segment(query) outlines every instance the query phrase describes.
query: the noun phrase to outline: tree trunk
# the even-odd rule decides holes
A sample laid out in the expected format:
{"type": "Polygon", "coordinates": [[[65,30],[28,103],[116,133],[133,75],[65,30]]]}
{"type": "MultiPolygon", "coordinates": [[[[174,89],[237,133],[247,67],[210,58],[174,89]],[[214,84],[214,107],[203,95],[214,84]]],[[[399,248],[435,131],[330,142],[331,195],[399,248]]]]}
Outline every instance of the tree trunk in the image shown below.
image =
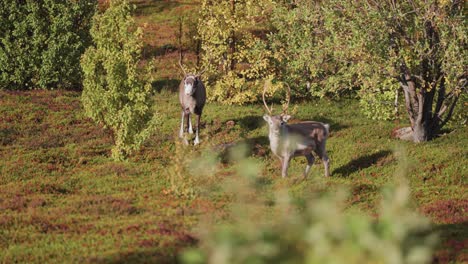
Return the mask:
{"type": "MultiPolygon", "coordinates": [[[[403,128],[396,133],[398,138],[406,140],[410,138],[415,142],[424,142],[432,139],[437,136],[440,130],[448,121],[452,115],[456,104],[459,98],[459,94],[454,93],[446,94],[445,89],[445,82],[443,77],[437,78],[441,80],[440,82],[432,81],[432,86],[428,87],[418,87],[419,84],[414,77],[406,73],[400,80],[400,84],[403,89],[405,97],[405,105],[411,124],[411,131],[403,128]],[[444,118],[441,117],[447,112],[444,118]],[[436,89],[437,91],[437,101],[436,98],[436,89]],[[433,107],[435,101],[434,112],[433,107]],[[411,135],[407,134],[411,132],[411,135]]],[[[461,85],[463,90],[467,82],[461,85]]],[[[429,83],[427,80],[425,83],[429,83]]]]}
{"type": "Polygon", "coordinates": [[[429,140],[433,137],[432,132],[427,126],[426,123],[415,123],[412,129],[413,137],[413,141],[416,142],[424,142],[429,140]]]}
{"type": "Polygon", "coordinates": [[[424,142],[433,138],[434,134],[433,124],[432,105],[434,97],[434,88],[428,92],[424,89],[417,89],[418,84],[412,76],[406,73],[401,81],[401,86],[403,89],[405,97],[405,103],[411,124],[412,132],[412,141],[417,142],[424,142]]]}
{"type": "MultiPolygon", "coordinates": [[[[405,63],[401,64],[399,82],[404,91],[406,108],[411,124],[411,130],[406,129],[399,129],[396,133],[400,139],[407,139],[411,138],[415,142],[422,142],[430,140],[436,137],[442,127],[446,124],[453,114],[454,108],[458,100],[461,93],[466,88],[466,76],[464,73],[460,78],[460,90],[454,89],[448,93],[445,86],[446,82],[440,58],[439,48],[441,48],[439,35],[437,28],[432,21],[426,19],[423,33],[426,40],[427,47],[424,54],[421,59],[418,75],[410,70],[405,63]]],[[[395,51],[399,53],[398,46],[395,51]]]]}

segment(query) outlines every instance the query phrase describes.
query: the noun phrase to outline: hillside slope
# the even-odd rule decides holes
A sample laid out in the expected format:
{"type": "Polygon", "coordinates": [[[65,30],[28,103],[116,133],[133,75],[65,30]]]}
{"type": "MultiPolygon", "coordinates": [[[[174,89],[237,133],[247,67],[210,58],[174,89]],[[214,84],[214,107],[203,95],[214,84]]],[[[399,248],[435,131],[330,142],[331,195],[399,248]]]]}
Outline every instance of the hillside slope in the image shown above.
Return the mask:
{"type": "MultiPolygon", "coordinates": [[[[231,198],[222,191],[223,184],[234,177],[234,163],[229,161],[225,148],[240,143],[247,145],[248,158],[260,165],[261,172],[257,180],[268,197],[276,191],[286,187],[294,197],[307,197],[308,194],[332,190],[342,185],[351,190],[347,210],[375,216],[380,199],[380,189],[393,181],[396,172],[401,168],[394,151],[401,150],[406,154],[404,175],[410,180],[414,208],[431,219],[442,239],[433,262],[468,262],[468,176],[468,128],[452,123],[441,137],[424,144],[402,142],[391,138],[391,131],[396,127],[405,125],[405,119],[392,122],[368,120],[358,112],[358,102],[348,99],[340,101],[318,100],[290,103],[297,106],[296,120],[316,120],[331,124],[331,135],[327,145],[331,163],[331,178],[323,178],[323,165],[317,160],[307,180],[301,180],[300,176],[306,163],[304,158],[295,158],[290,166],[290,178],[281,179],[277,160],[269,150],[266,126],[262,118],[264,111],[261,104],[244,106],[224,106],[209,102],[204,113],[200,147],[183,147],[176,136],[180,121],[177,94],[173,92],[179,81],[177,38],[178,18],[196,12],[197,1],[135,0],[137,22],[145,28],[146,58],[156,60],[158,68],[155,85],[155,105],[162,118],[161,125],[140,151],[121,164],[109,159],[112,140],[110,132],[85,117],[77,92],[52,91],[0,92],[0,262],[49,263],[79,262],[106,263],[150,262],[157,263],[174,263],[180,250],[197,244],[196,227],[206,216],[229,221],[231,198]]],[[[187,51],[186,59],[193,59],[194,54],[187,51]]]]}

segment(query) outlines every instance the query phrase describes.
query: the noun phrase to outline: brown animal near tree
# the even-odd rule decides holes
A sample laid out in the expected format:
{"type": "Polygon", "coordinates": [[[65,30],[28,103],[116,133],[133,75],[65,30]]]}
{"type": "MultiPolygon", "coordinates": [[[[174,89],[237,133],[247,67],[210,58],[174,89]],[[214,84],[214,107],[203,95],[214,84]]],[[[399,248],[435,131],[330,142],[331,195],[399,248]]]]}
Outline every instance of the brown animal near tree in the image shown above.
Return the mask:
{"type": "Polygon", "coordinates": [[[204,85],[201,79],[201,76],[204,71],[195,74],[187,73],[182,65],[181,60],[179,60],[179,65],[184,73],[184,77],[181,81],[179,85],[179,99],[181,106],[181,121],[180,128],[179,137],[184,139],[184,143],[188,144],[187,140],[184,136],[184,122],[186,119],[187,125],[186,131],[193,135],[194,131],[191,120],[191,114],[195,114],[197,117],[197,124],[195,129],[196,137],[193,145],[197,145],[200,143],[199,134],[201,117],[206,101],[206,90],[204,85]]]}
{"type": "Polygon", "coordinates": [[[325,176],[329,177],[329,159],[326,150],[326,142],[329,135],[329,125],[320,122],[312,121],[306,121],[294,124],[288,124],[287,121],[292,117],[285,113],[289,105],[290,97],[290,88],[288,85],[287,104],[282,114],[278,115],[273,115],[265,100],[265,94],[267,86],[265,84],[262,99],[268,113],[263,116],[269,127],[269,138],[271,151],[280,159],[282,166],[282,178],[287,177],[287,171],[292,158],[298,156],[305,156],[307,160],[307,165],[303,174],[306,178],[315,160],[312,152],[315,152],[323,162],[325,169],[325,176]]]}

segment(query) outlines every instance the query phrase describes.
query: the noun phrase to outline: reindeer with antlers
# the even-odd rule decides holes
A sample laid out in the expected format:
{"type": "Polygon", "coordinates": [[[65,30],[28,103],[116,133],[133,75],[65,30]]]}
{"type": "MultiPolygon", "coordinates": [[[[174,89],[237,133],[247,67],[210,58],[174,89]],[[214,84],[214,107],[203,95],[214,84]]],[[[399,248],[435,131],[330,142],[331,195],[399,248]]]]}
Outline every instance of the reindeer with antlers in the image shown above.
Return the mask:
{"type": "Polygon", "coordinates": [[[273,153],[280,159],[282,166],[282,178],[287,177],[287,172],[290,162],[293,157],[302,155],[306,157],[308,163],[304,172],[304,177],[307,177],[309,171],[315,160],[312,151],[316,153],[322,160],[325,168],[325,177],[329,176],[329,159],[326,150],[326,141],[329,135],[329,125],[320,122],[310,121],[306,121],[294,124],[286,124],[292,116],[286,114],[289,105],[290,97],[290,88],[288,84],[287,103],[283,109],[283,113],[279,115],[272,115],[273,107],[269,108],[265,100],[265,94],[267,86],[265,84],[262,96],[265,107],[268,113],[263,116],[269,127],[269,135],[270,147],[273,153]]]}
{"type": "Polygon", "coordinates": [[[196,74],[188,74],[183,67],[180,58],[179,65],[182,70],[184,74],[184,77],[180,83],[179,88],[179,98],[182,110],[182,117],[181,121],[179,137],[184,138],[184,142],[188,145],[188,141],[184,137],[184,120],[187,119],[187,129],[190,134],[194,133],[192,126],[191,118],[191,114],[195,114],[197,116],[196,135],[194,145],[199,144],[200,140],[199,139],[200,121],[203,110],[206,100],[206,92],[205,87],[200,78],[204,70],[196,74]]]}

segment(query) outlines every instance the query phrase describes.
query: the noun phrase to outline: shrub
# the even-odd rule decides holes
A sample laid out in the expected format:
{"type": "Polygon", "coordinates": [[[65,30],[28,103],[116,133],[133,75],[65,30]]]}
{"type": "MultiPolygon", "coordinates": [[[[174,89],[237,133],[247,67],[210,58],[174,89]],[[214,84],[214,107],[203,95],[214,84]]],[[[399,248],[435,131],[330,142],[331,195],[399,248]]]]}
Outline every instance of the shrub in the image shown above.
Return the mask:
{"type": "Polygon", "coordinates": [[[403,91],[404,104],[411,127],[412,141],[419,142],[430,140],[436,137],[455,112],[456,106],[466,93],[467,76],[465,66],[468,59],[466,46],[467,40],[466,6],[460,1],[381,1],[375,2],[361,1],[328,0],[316,1],[299,0],[292,3],[279,4],[273,9],[271,21],[275,29],[270,35],[270,42],[277,65],[280,79],[290,83],[309,84],[307,92],[321,96],[339,96],[358,90],[357,95],[361,102],[362,110],[368,117],[382,120],[394,118],[396,112],[393,104],[399,91],[403,91]]]}
{"type": "MultiPolygon", "coordinates": [[[[325,15],[328,19],[329,27],[336,40],[331,46],[345,47],[346,53],[341,54],[340,60],[353,61],[356,67],[348,67],[349,73],[355,75],[360,84],[361,98],[368,99],[377,91],[381,91],[379,100],[390,94],[395,94],[400,88],[403,92],[406,112],[411,125],[413,141],[420,142],[433,139],[450,119],[459,100],[466,91],[466,67],[468,54],[466,49],[468,24],[466,20],[466,7],[461,1],[418,1],[404,2],[385,1],[370,4],[366,1],[354,1],[330,0],[324,9],[325,15]]],[[[367,115],[377,119],[382,119],[392,116],[383,114],[393,110],[386,106],[394,100],[387,100],[387,104],[380,104],[380,108],[376,107],[364,109],[367,115]]]]}
{"type": "Polygon", "coordinates": [[[329,33],[324,26],[326,20],[323,14],[322,6],[322,2],[318,1],[304,1],[300,0],[293,3],[285,3],[276,5],[273,9],[270,19],[274,29],[268,36],[269,41],[274,55],[277,71],[277,78],[296,87],[295,96],[305,96],[310,94],[322,97],[329,94],[338,95],[347,91],[353,87],[353,77],[345,78],[335,78],[337,69],[343,69],[340,73],[347,73],[346,67],[349,61],[337,61],[335,53],[346,52],[341,48],[334,49],[329,43],[334,43],[333,36],[329,33]]]}
{"type": "Polygon", "coordinates": [[[273,202],[265,203],[261,194],[261,187],[255,188],[259,167],[250,161],[246,160],[238,162],[245,179],[222,184],[230,189],[234,199],[233,224],[215,225],[206,219],[200,231],[201,240],[199,248],[186,251],[181,258],[186,263],[365,263],[429,263],[432,256],[432,249],[435,243],[435,235],[431,234],[428,220],[417,214],[409,205],[409,186],[402,177],[394,187],[388,187],[383,190],[383,197],[377,219],[363,214],[347,212],[344,211],[347,201],[346,191],[340,190],[333,193],[322,194],[306,201],[304,205],[298,207],[285,190],[278,192],[272,206],[264,206],[273,202]]]}
{"type": "Polygon", "coordinates": [[[136,27],[131,14],[133,7],[125,0],[111,1],[110,6],[105,12],[94,17],[91,32],[94,45],[87,49],[81,60],[81,64],[84,74],[82,101],[87,115],[97,122],[103,124],[112,130],[115,145],[112,151],[112,157],[117,160],[121,160],[138,148],[154,129],[156,122],[156,116],[151,108],[152,100],[152,90],[151,81],[148,77],[152,69],[149,65],[144,71],[139,67],[142,50],[142,30],[136,27]]]}
{"type": "Polygon", "coordinates": [[[265,20],[267,8],[270,2],[269,0],[255,1],[246,0],[238,1],[221,1],[203,0],[201,4],[200,15],[198,26],[198,36],[201,42],[202,58],[202,67],[208,71],[204,74],[208,77],[205,81],[208,93],[208,99],[228,104],[242,104],[256,101],[261,94],[263,82],[259,81],[271,73],[269,52],[266,45],[266,41],[253,33],[263,33],[266,26],[255,22],[265,20]]]}
{"type": "Polygon", "coordinates": [[[0,0],[0,31],[2,35],[0,39],[0,89],[29,89],[40,88],[44,89],[61,88],[75,88],[81,84],[81,71],[79,65],[80,57],[90,42],[89,28],[91,19],[96,9],[96,1],[78,0],[30,0],[22,1],[0,0]]]}

